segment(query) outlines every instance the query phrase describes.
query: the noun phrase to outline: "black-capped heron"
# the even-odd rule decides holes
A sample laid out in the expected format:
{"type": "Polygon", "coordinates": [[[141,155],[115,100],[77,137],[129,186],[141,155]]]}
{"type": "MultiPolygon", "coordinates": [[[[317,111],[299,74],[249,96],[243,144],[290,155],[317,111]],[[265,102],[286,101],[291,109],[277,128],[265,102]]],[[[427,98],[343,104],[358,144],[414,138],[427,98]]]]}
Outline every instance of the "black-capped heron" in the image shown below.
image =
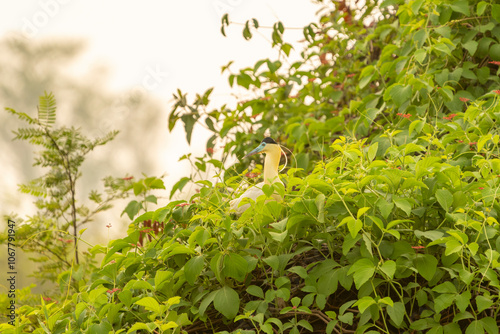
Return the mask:
{"type": "MultiPolygon", "coordinates": [[[[238,215],[240,215],[251,206],[249,203],[240,205],[243,198],[248,198],[255,201],[258,197],[264,194],[262,188],[265,184],[284,183],[280,180],[278,168],[282,150],[279,145],[271,137],[266,137],[257,148],[248,153],[245,157],[251,156],[260,153],[265,153],[264,170],[263,174],[264,180],[256,185],[249,188],[239,197],[231,201],[230,202],[230,209],[235,210],[238,215]]],[[[280,202],[281,197],[276,193],[271,196],[280,202]]]]}

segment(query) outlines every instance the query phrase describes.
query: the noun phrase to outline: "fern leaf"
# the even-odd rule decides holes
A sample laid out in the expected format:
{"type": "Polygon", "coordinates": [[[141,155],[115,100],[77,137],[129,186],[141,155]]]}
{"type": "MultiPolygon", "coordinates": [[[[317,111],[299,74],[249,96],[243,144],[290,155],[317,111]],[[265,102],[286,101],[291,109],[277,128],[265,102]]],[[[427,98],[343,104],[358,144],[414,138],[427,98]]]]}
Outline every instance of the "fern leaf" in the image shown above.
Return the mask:
{"type": "Polygon", "coordinates": [[[51,127],[55,123],[56,117],[56,101],[54,96],[51,92],[48,95],[46,91],[45,94],[39,97],[38,118],[39,121],[42,126],[51,127]]]}
{"type": "Polygon", "coordinates": [[[11,108],[5,108],[5,110],[12,114],[16,115],[19,119],[23,120],[30,124],[38,124],[38,122],[37,120],[32,118],[28,115],[26,113],[18,112],[11,108]]]}
{"type": "Polygon", "coordinates": [[[108,132],[105,136],[97,138],[94,139],[91,146],[91,149],[95,148],[97,146],[104,145],[108,142],[112,140],[118,135],[119,131],[115,130],[108,132]]]}
{"type": "Polygon", "coordinates": [[[35,138],[40,138],[44,136],[44,131],[40,129],[32,128],[20,128],[16,131],[13,131],[16,136],[14,139],[18,139],[25,140],[35,138]]]}
{"type": "Polygon", "coordinates": [[[32,195],[38,197],[46,197],[47,195],[47,189],[43,187],[32,184],[20,184],[19,186],[19,190],[23,193],[31,194],[32,195]]]}

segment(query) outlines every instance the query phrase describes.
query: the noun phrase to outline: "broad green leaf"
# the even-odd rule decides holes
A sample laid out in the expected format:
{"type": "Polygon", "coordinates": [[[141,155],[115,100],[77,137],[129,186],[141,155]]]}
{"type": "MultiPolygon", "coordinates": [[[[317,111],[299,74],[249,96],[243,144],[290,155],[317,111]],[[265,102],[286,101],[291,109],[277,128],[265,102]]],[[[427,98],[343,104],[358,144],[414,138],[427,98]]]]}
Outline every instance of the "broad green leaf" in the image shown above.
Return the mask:
{"type": "Polygon", "coordinates": [[[123,213],[126,213],[131,220],[133,219],[136,214],[137,216],[137,214],[142,207],[142,206],[138,201],[134,200],[130,201],[123,211],[122,214],[123,216],[123,213]]]}
{"type": "Polygon", "coordinates": [[[363,258],[356,261],[350,268],[347,274],[349,275],[353,274],[354,281],[357,289],[358,289],[371,278],[372,278],[375,271],[375,267],[370,259],[363,258]]]}
{"type": "Polygon", "coordinates": [[[184,269],[184,273],[186,280],[189,284],[194,285],[195,282],[201,273],[204,267],[204,257],[205,256],[201,255],[192,258],[186,262],[184,269]]]}
{"type": "Polygon", "coordinates": [[[390,279],[392,279],[396,270],[396,264],[395,262],[391,260],[388,260],[384,262],[380,268],[390,279]]]}
{"type": "Polygon", "coordinates": [[[455,301],[457,306],[461,312],[465,312],[469,305],[470,305],[471,294],[472,293],[468,290],[456,295],[456,299],[455,301]]]}
{"type": "Polygon", "coordinates": [[[380,198],[377,202],[377,206],[379,209],[383,217],[386,219],[388,218],[394,207],[394,203],[386,201],[384,198],[380,198]]]}
{"type": "Polygon", "coordinates": [[[423,64],[425,59],[427,55],[427,53],[425,49],[418,49],[414,54],[415,59],[421,64],[423,64]]]}
{"type": "Polygon", "coordinates": [[[444,293],[446,294],[441,294],[437,296],[434,300],[434,309],[436,313],[439,313],[451,306],[453,303],[455,298],[455,294],[448,294],[444,293]]]}
{"type": "Polygon", "coordinates": [[[368,159],[369,161],[373,161],[376,156],[376,154],[378,150],[378,142],[376,142],[371,145],[370,146],[368,150],[368,159]]]}
{"type": "Polygon", "coordinates": [[[404,319],[405,309],[405,305],[401,302],[397,302],[392,306],[387,306],[386,308],[389,316],[394,323],[396,327],[396,328],[400,328],[402,324],[404,319]]]}
{"type": "Polygon", "coordinates": [[[449,190],[445,189],[438,189],[436,192],[436,198],[439,203],[444,210],[448,211],[450,207],[453,202],[453,196],[451,192],[449,190]]]}
{"type": "Polygon", "coordinates": [[[493,18],[498,22],[500,22],[500,4],[492,4],[492,6],[491,13],[493,18]]]}
{"type": "Polygon", "coordinates": [[[460,252],[463,247],[463,246],[459,241],[455,239],[450,239],[452,240],[448,240],[445,244],[446,246],[445,255],[447,256],[454,253],[460,252]]]}
{"type": "Polygon", "coordinates": [[[417,254],[417,256],[415,260],[415,264],[416,268],[418,271],[418,273],[428,281],[430,281],[433,277],[437,269],[437,265],[438,263],[437,259],[433,256],[429,254],[417,254]]]}
{"type": "Polygon", "coordinates": [[[224,286],[223,288],[219,289],[215,295],[213,300],[215,309],[225,316],[225,317],[229,319],[233,319],[237,315],[239,311],[239,306],[240,300],[237,292],[228,286],[224,286]]]}
{"type": "Polygon", "coordinates": [[[463,47],[468,51],[470,55],[474,55],[478,47],[478,42],[473,40],[471,40],[464,44],[463,43],[463,47]]]}
{"type": "Polygon", "coordinates": [[[140,330],[145,330],[151,334],[156,327],[157,326],[153,323],[148,323],[148,324],[140,322],[135,322],[131,327],[127,332],[127,333],[131,333],[136,332],[140,330]],[[150,324],[154,325],[155,326],[150,326],[150,324]]]}
{"type": "Polygon", "coordinates": [[[393,201],[396,206],[402,210],[408,215],[406,216],[410,216],[411,212],[411,204],[408,200],[401,198],[394,198],[393,201]]]}
{"type": "Polygon", "coordinates": [[[468,1],[466,0],[461,0],[457,1],[454,1],[450,3],[450,7],[451,7],[453,11],[461,13],[467,16],[471,15],[470,14],[468,1]]]}
{"type": "Polygon", "coordinates": [[[364,208],[360,208],[357,213],[357,217],[358,219],[370,209],[370,207],[362,207],[364,208]]]}
{"type": "Polygon", "coordinates": [[[172,198],[172,197],[175,193],[177,190],[182,191],[182,190],[186,184],[190,181],[190,178],[188,177],[183,177],[173,186],[169,197],[172,198]]]}
{"type": "Polygon", "coordinates": [[[493,305],[493,301],[487,296],[479,295],[475,298],[477,309],[477,313],[480,313],[486,309],[493,305]]]}
{"type": "Polygon", "coordinates": [[[231,277],[241,282],[244,280],[247,273],[248,266],[248,262],[240,255],[236,253],[230,253],[225,256],[224,261],[224,267],[223,271],[227,277],[231,277]]]}
{"type": "Polygon", "coordinates": [[[173,275],[173,273],[169,271],[166,271],[158,270],[155,275],[154,284],[155,282],[155,288],[157,291],[161,289],[169,280],[173,275]]]}
{"type": "Polygon", "coordinates": [[[254,285],[250,285],[246,290],[249,294],[259,298],[264,299],[264,293],[261,287],[254,285]]]}
{"type": "Polygon", "coordinates": [[[360,219],[353,220],[355,219],[352,219],[348,221],[347,225],[350,233],[353,238],[356,236],[361,229],[363,225],[363,224],[360,219]]]}
{"type": "Polygon", "coordinates": [[[485,317],[479,320],[481,323],[482,321],[483,327],[487,332],[489,334],[498,334],[499,332],[499,328],[496,321],[493,318],[489,317],[485,317]]]}
{"type": "Polygon", "coordinates": [[[412,88],[410,85],[404,86],[398,84],[391,87],[389,93],[392,100],[393,100],[397,107],[401,106],[403,103],[407,102],[411,99],[412,95],[412,88]]]}
{"type": "Polygon", "coordinates": [[[200,304],[198,312],[201,317],[203,317],[207,308],[213,301],[215,297],[219,290],[215,290],[217,291],[213,291],[206,296],[200,304]]]}
{"type": "Polygon", "coordinates": [[[159,304],[154,298],[150,297],[145,297],[133,303],[142,306],[144,306],[146,310],[149,310],[159,314],[161,313],[160,306],[159,304]]]}
{"type": "Polygon", "coordinates": [[[276,232],[269,232],[270,235],[272,239],[280,243],[281,243],[285,240],[288,235],[288,231],[286,230],[283,232],[278,233],[276,232]]]}
{"type": "Polygon", "coordinates": [[[467,244],[467,246],[471,252],[472,255],[475,256],[478,250],[479,246],[476,242],[471,242],[473,243],[467,244]]]}
{"type": "Polygon", "coordinates": [[[457,290],[454,284],[449,281],[447,281],[433,288],[432,291],[434,291],[438,293],[457,293],[457,290]]]}
{"type": "Polygon", "coordinates": [[[376,301],[370,296],[364,296],[353,304],[353,306],[357,306],[361,314],[364,313],[365,310],[372,305],[376,304],[376,301]]]}
{"type": "Polygon", "coordinates": [[[471,334],[484,333],[484,330],[483,323],[478,320],[473,320],[467,328],[465,332],[465,334],[471,334]]]}
{"type": "Polygon", "coordinates": [[[383,304],[388,305],[392,307],[394,304],[393,300],[389,297],[386,297],[382,298],[378,300],[378,304],[383,304]]]}
{"type": "Polygon", "coordinates": [[[479,16],[483,15],[483,14],[486,9],[488,5],[488,3],[484,1],[480,1],[477,6],[476,12],[479,16]]]}

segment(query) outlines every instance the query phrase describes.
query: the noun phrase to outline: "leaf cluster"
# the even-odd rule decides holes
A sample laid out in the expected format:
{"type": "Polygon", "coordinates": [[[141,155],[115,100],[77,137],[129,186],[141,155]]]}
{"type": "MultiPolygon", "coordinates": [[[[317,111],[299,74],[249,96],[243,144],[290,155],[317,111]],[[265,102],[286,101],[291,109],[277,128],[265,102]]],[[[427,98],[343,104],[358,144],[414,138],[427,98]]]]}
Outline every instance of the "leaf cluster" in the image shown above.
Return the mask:
{"type": "MultiPolygon", "coordinates": [[[[21,308],[20,317],[24,329],[42,333],[42,320],[51,332],[248,333],[400,333],[498,333],[500,302],[500,236],[498,191],[500,187],[500,91],[498,53],[500,21],[500,5],[472,0],[450,2],[421,0],[368,2],[363,6],[351,6],[343,1],[332,2],[336,9],[324,12],[318,22],[303,28],[307,44],[300,61],[288,64],[282,40],[274,41],[281,53],[279,61],[266,59],[228,76],[230,82],[254,95],[234,108],[207,109],[211,90],[197,97],[193,106],[180,91],[170,118],[170,130],[180,121],[184,123],[189,141],[194,124],[204,123],[213,133],[204,156],[190,160],[198,171],[212,165],[218,172],[218,181],[181,179],[173,191],[181,190],[191,180],[200,190],[188,202],[176,201],[138,216],[130,226],[127,236],[91,250],[105,255],[100,267],[80,291],[58,304],[21,308]],[[281,175],[285,185],[268,186],[239,218],[229,211],[228,201],[241,193],[239,185],[258,173],[247,174],[248,159],[230,167],[225,165],[227,155],[242,156],[267,133],[293,151],[293,166],[281,175]],[[224,145],[221,160],[214,157],[216,144],[224,145]],[[276,192],[284,201],[268,200],[276,192]]],[[[264,29],[254,22],[244,26],[244,38],[251,38],[251,29],[264,29]]],[[[227,16],[222,19],[224,30],[231,24],[227,16]]],[[[273,32],[283,33],[277,23],[273,32]]]]}

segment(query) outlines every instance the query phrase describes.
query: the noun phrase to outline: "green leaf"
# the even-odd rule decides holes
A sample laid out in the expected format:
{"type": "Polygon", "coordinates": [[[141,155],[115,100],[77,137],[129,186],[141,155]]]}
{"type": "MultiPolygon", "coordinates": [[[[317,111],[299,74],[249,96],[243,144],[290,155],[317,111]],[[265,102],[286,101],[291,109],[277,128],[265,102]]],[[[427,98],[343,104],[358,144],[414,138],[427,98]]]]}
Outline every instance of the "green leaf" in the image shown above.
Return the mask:
{"type": "Polygon", "coordinates": [[[183,177],[173,186],[169,197],[172,198],[172,197],[177,190],[182,191],[182,190],[186,184],[190,181],[190,178],[188,177],[183,177]]]}
{"type": "Polygon", "coordinates": [[[386,260],[380,268],[390,279],[392,279],[395,273],[396,269],[396,264],[394,261],[390,260],[387,261],[386,260]]]}
{"type": "Polygon", "coordinates": [[[196,125],[197,118],[196,118],[191,114],[187,114],[182,116],[181,115],[181,119],[184,123],[185,130],[186,134],[186,138],[189,145],[190,144],[192,133],[195,123],[196,125]]]}
{"type": "Polygon", "coordinates": [[[441,294],[437,296],[434,300],[434,309],[436,313],[439,313],[448,308],[453,304],[455,298],[455,294],[448,294],[444,293],[446,294],[441,294]]]}
{"type": "Polygon", "coordinates": [[[383,217],[386,219],[388,218],[394,207],[394,203],[389,202],[384,199],[385,198],[380,198],[377,202],[377,206],[379,209],[383,217]]]}
{"type": "Polygon", "coordinates": [[[213,291],[206,296],[200,304],[198,312],[201,317],[203,317],[207,308],[211,304],[219,290],[215,291],[213,291]]]}
{"type": "Polygon", "coordinates": [[[363,207],[359,209],[357,213],[357,217],[358,219],[369,210],[372,208],[369,207],[363,207]]]}
{"type": "Polygon", "coordinates": [[[488,297],[483,295],[479,295],[475,298],[477,309],[477,313],[481,313],[483,311],[487,309],[493,305],[493,301],[488,297]]]}
{"type": "Polygon", "coordinates": [[[467,328],[465,332],[465,334],[471,334],[484,333],[484,328],[482,322],[481,322],[478,320],[473,320],[467,328]]]}
{"type": "Polygon", "coordinates": [[[148,202],[150,202],[156,204],[157,204],[157,197],[154,195],[150,195],[148,196],[144,199],[144,200],[148,202]]]}
{"type": "Polygon", "coordinates": [[[368,150],[368,159],[369,161],[373,161],[376,156],[376,154],[378,150],[378,142],[376,142],[371,145],[370,146],[368,150]]]}
{"type": "Polygon", "coordinates": [[[445,282],[433,288],[432,291],[443,294],[444,293],[457,293],[457,290],[454,284],[448,281],[445,282]]]}
{"type": "Polygon", "coordinates": [[[264,293],[261,287],[254,285],[250,285],[246,290],[249,294],[259,298],[264,299],[264,293]]]}
{"type": "Polygon", "coordinates": [[[141,203],[135,200],[131,201],[130,201],[124,210],[121,215],[123,215],[123,213],[126,213],[131,220],[133,219],[136,214],[137,216],[137,214],[142,207],[141,203]]]}
{"type": "Polygon", "coordinates": [[[417,256],[415,260],[415,265],[418,272],[418,273],[428,281],[429,281],[433,278],[436,271],[438,262],[436,258],[433,256],[429,254],[417,254],[417,256]]]}
{"type": "Polygon", "coordinates": [[[356,238],[355,237],[361,229],[363,225],[363,224],[360,219],[353,220],[355,219],[350,219],[347,223],[348,230],[349,230],[352,237],[352,238],[356,238]]]}
{"type": "Polygon", "coordinates": [[[486,329],[487,333],[490,334],[498,334],[499,332],[499,326],[498,328],[497,323],[494,318],[489,317],[485,317],[481,319],[478,321],[482,322],[484,329],[486,329]]]}
{"type": "Polygon", "coordinates": [[[459,252],[463,247],[463,246],[459,241],[455,239],[450,239],[452,240],[448,240],[445,244],[446,246],[445,255],[447,256],[451,255],[451,254],[459,252]]]}
{"type": "Polygon", "coordinates": [[[463,47],[468,51],[470,55],[474,55],[476,51],[478,46],[478,42],[473,40],[471,40],[464,44],[463,43],[463,47]]]}
{"type": "Polygon", "coordinates": [[[54,95],[51,93],[47,94],[45,91],[44,95],[39,97],[38,117],[38,121],[39,121],[41,125],[49,128],[55,123],[56,119],[56,101],[54,95]]]}
{"type": "Polygon", "coordinates": [[[357,289],[358,289],[366,282],[371,278],[372,278],[375,271],[375,267],[370,259],[363,258],[356,261],[350,268],[347,275],[353,274],[354,281],[357,289]]]}
{"type": "Polygon", "coordinates": [[[146,310],[149,310],[159,314],[161,313],[159,304],[154,298],[150,297],[145,297],[135,302],[134,304],[142,306],[144,306],[146,310]]]}
{"type": "Polygon", "coordinates": [[[449,190],[445,189],[438,189],[435,194],[437,200],[441,206],[445,211],[448,211],[453,202],[453,196],[449,190]]]}
{"type": "Polygon", "coordinates": [[[425,59],[427,55],[427,51],[424,49],[419,49],[415,51],[414,56],[417,61],[422,65],[423,64],[425,59]]]}
{"type": "Polygon", "coordinates": [[[241,282],[245,279],[248,267],[248,262],[240,255],[236,253],[230,253],[225,256],[224,261],[224,270],[223,268],[224,273],[227,277],[231,277],[241,282]]]}
{"type": "Polygon", "coordinates": [[[462,0],[458,1],[454,1],[450,3],[450,7],[451,7],[453,11],[461,13],[467,16],[471,15],[470,14],[468,1],[466,0],[462,0]]]}
{"type": "Polygon", "coordinates": [[[461,312],[465,312],[469,305],[470,305],[471,294],[472,293],[468,290],[456,295],[456,301],[455,301],[458,308],[461,312]]]}
{"type": "Polygon", "coordinates": [[[482,16],[487,7],[488,3],[484,1],[482,1],[478,3],[476,10],[477,15],[482,16]]]}
{"type": "Polygon", "coordinates": [[[391,87],[389,91],[389,94],[392,100],[393,100],[397,107],[401,106],[402,104],[410,100],[412,96],[412,87],[409,85],[405,86],[399,85],[401,84],[397,84],[391,87]]]}
{"type": "Polygon", "coordinates": [[[376,304],[376,301],[370,296],[364,296],[356,302],[353,306],[357,306],[361,314],[364,313],[365,310],[372,305],[376,304]]]}
{"type": "Polygon", "coordinates": [[[498,22],[500,22],[500,4],[493,4],[492,7],[491,12],[493,19],[494,19],[498,22]]]}
{"type": "Polygon", "coordinates": [[[410,216],[411,212],[411,204],[408,200],[400,198],[394,198],[393,201],[396,206],[402,210],[408,215],[406,216],[410,216]]]}
{"type": "Polygon", "coordinates": [[[214,297],[214,305],[215,309],[225,316],[225,317],[229,319],[233,319],[239,312],[239,308],[240,300],[237,292],[228,286],[224,286],[224,287],[218,290],[217,291],[214,297]]]}
{"type": "Polygon", "coordinates": [[[194,285],[195,282],[201,273],[204,267],[204,257],[205,256],[202,255],[191,258],[189,261],[187,261],[184,268],[184,272],[186,280],[189,284],[194,285]]]}
{"type": "Polygon", "coordinates": [[[136,332],[140,330],[145,330],[150,333],[156,328],[156,325],[153,323],[146,324],[141,322],[136,322],[131,327],[127,332],[127,333],[131,333],[136,332]],[[154,325],[155,326],[150,326],[150,324],[154,325]]]}
{"type": "Polygon", "coordinates": [[[394,323],[396,327],[396,328],[400,328],[403,322],[405,313],[405,305],[401,302],[397,302],[392,306],[387,306],[386,309],[388,314],[390,318],[394,323]]]}
{"type": "Polygon", "coordinates": [[[155,288],[157,291],[161,289],[169,280],[173,275],[173,273],[169,271],[166,271],[158,270],[155,275],[154,284],[155,282],[155,288]]]}

